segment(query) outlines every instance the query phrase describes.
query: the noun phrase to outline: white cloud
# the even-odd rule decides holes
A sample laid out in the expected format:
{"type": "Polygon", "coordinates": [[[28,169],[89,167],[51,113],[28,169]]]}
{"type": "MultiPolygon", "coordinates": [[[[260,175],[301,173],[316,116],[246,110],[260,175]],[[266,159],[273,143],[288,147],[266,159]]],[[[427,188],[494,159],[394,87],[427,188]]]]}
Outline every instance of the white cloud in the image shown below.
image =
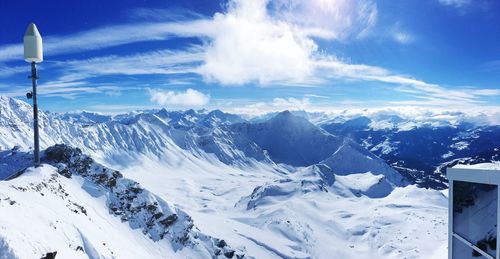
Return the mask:
{"type": "Polygon", "coordinates": [[[0,63],[0,77],[8,77],[12,75],[24,72],[27,74],[30,74],[31,72],[29,65],[23,66],[9,66],[1,65],[0,63]]]}
{"type": "Polygon", "coordinates": [[[287,98],[275,98],[269,102],[263,102],[251,103],[243,105],[231,107],[232,108],[224,107],[220,107],[227,111],[239,114],[252,115],[259,115],[268,113],[273,112],[287,110],[310,110],[312,106],[309,98],[296,98],[291,97],[287,98]]]}
{"type": "Polygon", "coordinates": [[[410,121],[416,122],[415,126],[424,123],[454,125],[458,123],[466,121],[481,125],[500,125],[500,113],[497,106],[469,107],[452,108],[448,107],[423,107],[417,104],[417,105],[408,104],[408,105],[400,104],[402,105],[387,107],[389,106],[382,106],[375,108],[354,108],[328,111],[331,116],[341,116],[347,119],[363,116],[380,120],[389,116],[395,115],[410,121]]]}
{"type": "Polygon", "coordinates": [[[342,40],[354,37],[363,37],[367,35],[372,27],[376,24],[378,16],[378,10],[375,1],[369,0],[360,1],[356,0],[311,0],[307,1],[297,0],[276,0],[271,2],[271,6],[275,8],[271,10],[278,17],[294,24],[298,24],[306,28],[311,28],[312,35],[342,40]]]}
{"type": "Polygon", "coordinates": [[[238,85],[255,81],[261,84],[265,84],[282,81],[302,81],[310,75],[311,71],[310,58],[317,48],[316,44],[299,30],[284,22],[277,21],[267,15],[267,1],[263,0],[253,1],[234,1],[225,14],[220,13],[215,15],[213,25],[216,29],[210,43],[205,46],[204,62],[199,71],[206,79],[228,85],[238,85]]]}
{"type": "MultiPolygon", "coordinates": [[[[323,59],[319,59],[315,62],[315,66],[327,77],[334,79],[340,79],[378,82],[395,85],[393,90],[408,93],[412,93],[416,98],[429,101],[434,101],[428,103],[447,105],[453,104],[460,106],[483,103],[479,98],[486,95],[495,96],[500,95],[500,92],[495,89],[477,89],[468,87],[460,88],[446,88],[437,84],[430,83],[405,75],[397,74],[380,67],[356,64],[349,64],[338,60],[333,57],[324,57],[323,59]]],[[[417,101],[423,104],[425,102],[417,101]]]]}
{"type": "Polygon", "coordinates": [[[471,2],[471,0],[438,0],[441,5],[450,6],[452,7],[459,8],[469,5],[471,2]]]}
{"type": "Polygon", "coordinates": [[[472,89],[473,94],[483,96],[500,96],[500,89],[472,89]]]}
{"type": "MultiPolygon", "coordinates": [[[[93,84],[83,81],[74,81],[70,82],[60,81],[50,81],[38,85],[37,92],[39,96],[50,97],[59,97],[67,99],[75,99],[86,94],[100,94],[102,93],[111,96],[116,96],[121,94],[122,89],[116,86],[111,85],[93,84]]],[[[31,91],[31,86],[26,85],[20,86],[14,86],[0,86],[0,91],[2,95],[13,97],[24,97],[27,92],[31,91]]],[[[127,88],[127,90],[132,90],[138,88],[127,88]]]]}
{"type": "Polygon", "coordinates": [[[164,106],[202,106],[207,104],[210,100],[210,96],[202,93],[196,90],[190,88],[183,92],[168,91],[156,89],[149,90],[150,97],[150,101],[158,104],[164,106]]]}
{"type": "Polygon", "coordinates": [[[414,42],[415,39],[413,35],[412,35],[404,29],[403,28],[402,23],[398,21],[392,27],[388,32],[389,32],[389,36],[395,41],[401,44],[408,44],[414,42]]]}
{"type": "Polygon", "coordinates": [[[322,99],[329,99],[330,97],[322,95],[312,94],[306,94],[305,97],[317,98],[322,99]]]}
{"type": "Polygon", "coordinates": [[[314,75],[313,63],[315,56],[319,55],[317,45],[311,37],[319,37],[331,39],[344,39],[350,37],[360,37],[368,32],[371,27],[376,23],[377,11],[375,3],[371,1],[333,0],[315,0],[311,1],[281,0],[274,1],[264,0],[247,1],[243,0],[234,0],[229,2],[228,9],[225,13],[219,13],[214,16],[213,23],[213,34],[209,35],[210,41],[205,47],[204,63],[199,71],[206,79],[228,85],[238,85],[255,82],[265,85],[270,84],[280,84],[307,85],[311,82],[317,82],[319,78],[314,75]]]}
{"type": "Polygon", "coordinates": [[[396,31],[392,33],[392,36],[395,41],[400,43],[403,44],[407,44],[413,42],[414,39],[413,36],[407,33],[399,31],[396,31]]]}

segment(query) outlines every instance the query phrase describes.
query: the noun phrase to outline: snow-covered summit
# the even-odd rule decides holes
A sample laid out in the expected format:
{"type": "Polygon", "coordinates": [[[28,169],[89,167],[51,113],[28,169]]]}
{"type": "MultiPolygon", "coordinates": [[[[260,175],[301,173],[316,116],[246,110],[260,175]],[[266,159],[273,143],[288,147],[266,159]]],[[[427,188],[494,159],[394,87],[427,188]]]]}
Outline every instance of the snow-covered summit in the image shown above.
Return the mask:
{"type": "Polygon", "coordinates": [[[297,166],[308,166],[319,162],[332,154],[342,143],[342,138],[334,136],[314,125],[302,117],[296,116],[288,111],[284,111],[266,121],[258,123],[245,123],[232,125],[232,129],[241,135],[251,140],[267,151],[272,159],[277,162],[297,166]]]}

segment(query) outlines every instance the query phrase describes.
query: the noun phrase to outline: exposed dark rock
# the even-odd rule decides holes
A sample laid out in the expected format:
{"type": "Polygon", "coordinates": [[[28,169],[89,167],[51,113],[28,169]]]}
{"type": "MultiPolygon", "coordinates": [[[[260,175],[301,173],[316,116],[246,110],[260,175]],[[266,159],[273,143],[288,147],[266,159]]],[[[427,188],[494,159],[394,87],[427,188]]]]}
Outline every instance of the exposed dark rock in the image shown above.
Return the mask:
{"type": "Polygon", "coordinates": [[[45,255],[46,256],[41,257],[41,259],[55,259],[57,254],[57,251],[53,252],[50,252],[45,255]]]}
{"type": "Polygon", "coordinates": [[[231,251],[225,252],[224,255],[225,256],[228,258],[233,258],[233,257],[235,253],[235,251],[233,250],[231,251]]]}
{"type": "Polygon", "coordinates": [[[177,219],[178,218],[176,214],[171,214],[173,215],[170,215],[164,219],[159,221],[161,222],[160,223],[164,225],[166,227],[168,227],[174,223],[177,219]]]}
{"type": "Polygon", "coordinates": [[[222,248],[226,246],[228,244],[224,241],[226,240],[221,239],[217,244],[217,247],[222,248]]]}
{"type": "Polygon", "coordinates": [[[54,146],[50,147],[45,150],[45,159],[51,161],[58,163],[68,163],[70,159],[74,154],[75,152],[79,154],[81,154],[82,153],[80,149],[75,149],[63,144],[57,144],[54,146]]]}

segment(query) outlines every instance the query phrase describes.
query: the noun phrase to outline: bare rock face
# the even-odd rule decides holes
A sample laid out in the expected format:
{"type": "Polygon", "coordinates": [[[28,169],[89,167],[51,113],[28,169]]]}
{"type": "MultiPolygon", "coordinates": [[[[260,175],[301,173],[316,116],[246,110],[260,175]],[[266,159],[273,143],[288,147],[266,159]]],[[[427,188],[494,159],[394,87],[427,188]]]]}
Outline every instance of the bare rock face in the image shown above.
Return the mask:
{"type": "Polygon", "coordinates": [[[43,257],[40,259],[55,259],[57,254],[57,251],[53,252],[50,252],[48,253],[43,257]]]}
{"type": "Polygon", "coordinates": [[[192,218],[182,210],[173,207],[163,200],[149,191],[141,187],[139,183],[126,178],[118,171],[106,167],[94,161],[91,157],[84,155],[80,149],[70,147],[66,145],[56,145],[46,149],[42,158],[43,162],[53,165],[58,169],[58,173],[68,178],[79,176],[85,179],[84,185],[92,185],[92,190],[99,190],[91,195],[97,196],[106,195],[109,212],[118,217],[124,222],[128,222],[131,228],[139,228],[146,235],[155,241],[166,239],[170,241],[174,249],[178,250],[188,246],[203,250],[212,258],[243,258],[243,253],[238,253],[224,241],[201,233],[194,225],[192,218]]]}

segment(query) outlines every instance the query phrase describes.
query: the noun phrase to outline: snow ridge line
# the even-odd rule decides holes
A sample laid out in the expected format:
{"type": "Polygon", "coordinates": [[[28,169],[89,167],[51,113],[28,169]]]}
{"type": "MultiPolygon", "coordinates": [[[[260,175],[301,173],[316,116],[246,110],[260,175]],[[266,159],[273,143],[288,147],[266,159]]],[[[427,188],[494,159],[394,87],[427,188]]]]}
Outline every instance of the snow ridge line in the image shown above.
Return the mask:
{"type": "Polygon", "coordinates": [[[117,216],[124,222],[128,222],[132,229],[141,228],[143,233],[155,241],[166,239],[170,241],[174,250],[179,250],[187,246],[195,248],[212,258],[243,258],[244,254],[240,251],[238,253],[228,245],[224,240],[212,237],[202,233],[195,227],[192,218],[183,211],[177,208],[172,208],[168,203],[149,191],[141,187],[139,183],[126,178],[118,171],[103,166],[96,162],[89,156],[83,154],[80,149],[59,144],[46,149],[42,158],[43,162],[51,164],[57,168],[58,173],[66,177],[71,178],[73,174],[84,178],[84,185],[89,184],[93,185],[99,192],[91,194],[97,196],[106,195],[110,214],[117,216]]]}

